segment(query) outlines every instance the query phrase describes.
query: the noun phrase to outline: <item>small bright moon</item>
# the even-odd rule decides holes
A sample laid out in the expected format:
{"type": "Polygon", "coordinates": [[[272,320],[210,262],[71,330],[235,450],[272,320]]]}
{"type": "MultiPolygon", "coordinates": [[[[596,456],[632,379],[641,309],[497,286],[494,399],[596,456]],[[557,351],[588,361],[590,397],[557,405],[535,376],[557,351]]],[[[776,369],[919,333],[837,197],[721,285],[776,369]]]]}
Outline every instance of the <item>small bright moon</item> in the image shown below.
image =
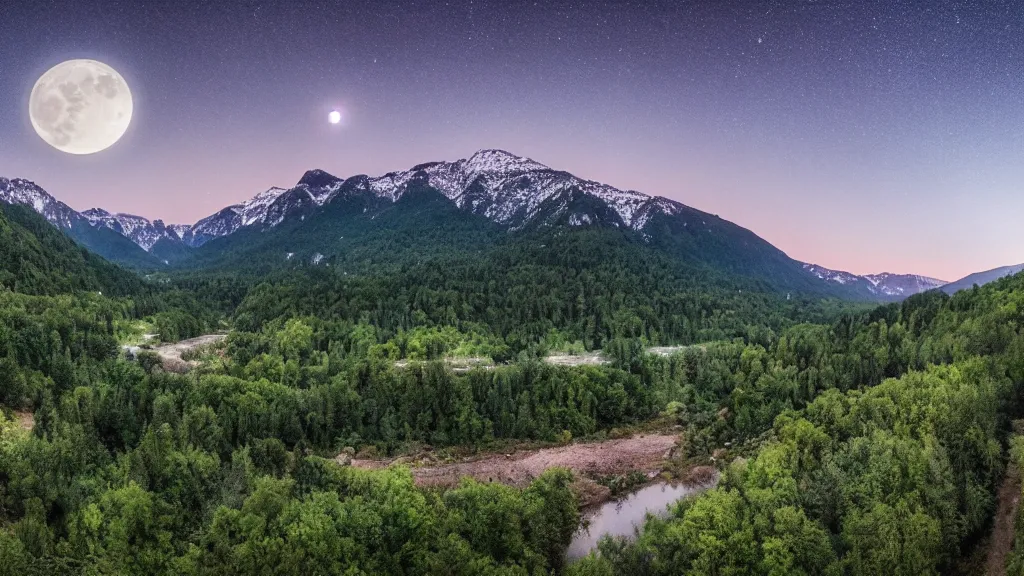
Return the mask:
{"type": "Polygon", "coordinates": [[[338,124],[341,119],[341,114],[339,111],[335,110],[329,113],[328,121],[332,124],[338,124]]]}
{"type": "Polygon", "coordinates": [[[127,83],[118,72],[106,64],[93,60],[78,59],[64,62],[48,70],[36,83],[30,96],[29,111],[31,122],[38,135],[51,146],[66,153],[79,155],[92,154],[107,149],[119,140],[130,126],[133,110],[133,99],[127,83]]]}

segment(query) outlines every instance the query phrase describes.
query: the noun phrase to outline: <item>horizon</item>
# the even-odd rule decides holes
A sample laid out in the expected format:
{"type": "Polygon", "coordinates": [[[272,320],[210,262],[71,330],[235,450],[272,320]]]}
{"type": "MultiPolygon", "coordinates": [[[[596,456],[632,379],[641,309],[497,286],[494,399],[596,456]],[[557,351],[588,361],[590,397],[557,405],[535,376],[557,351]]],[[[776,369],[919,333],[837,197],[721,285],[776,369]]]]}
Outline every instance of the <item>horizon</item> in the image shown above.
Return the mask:
{"type": "MultiPolygon", "coordinates": [[[[319,170],[343,180],[356,176],[363,175],[375,178],[394,172],[406,171],[416,165],[434,162],[455,162],[468,159],[478,153],[486,151],[498,151],[539,163],[553,170],[567,171],[580,178],[587,180],[598,181],[583,175],[565,170],[533,157],[502,148],[486,147],[453,159],[419,161],[403,169],[394,169],[379,173],[355,172],[345,175],[341,175],[326,169],[315,167],[306,169],[290,184],[272,184],[248,195],[244,195],[189,221],[176,221],[157,215],[150,215],[98,205],[80,206],[69,202],[36,179],[19,176],[12,177],[0,174],[0,178],[21,179],[29,181],[37,185],[60,201],[79,212],[94,209],[101,209],[110,213],[141,217],[153,222],[160,219],[166,226],[179,225],[191,226],[208,217],[226,208],[245,203],[261,193],[273,189],[288,190],[295,187],[307,172],[319,170]]],[[[1004,263],[984,268],[975,268],[969,269],[953,277],[947,277],[914,270],[895,271],[891,270],[857,270],[804,259],[780,246],[775,240],[762,234],[757,230],[736,221],[726,215],[691,205],[670,196],[651,194],[644,191],[616,186],[601,181],[624,191],[636,191],[651,197],[661,197],[680,202],[692,208],[715,215],[749,230],[778,248],[795,260],[808,264],[836,271],[847,272],[861,276],[892,274],[901,275],[915,275],[947,283],[955,282],[975,273],[991,271],[1002,267],[1018,265],[1017,262],[1004,263]]]]}

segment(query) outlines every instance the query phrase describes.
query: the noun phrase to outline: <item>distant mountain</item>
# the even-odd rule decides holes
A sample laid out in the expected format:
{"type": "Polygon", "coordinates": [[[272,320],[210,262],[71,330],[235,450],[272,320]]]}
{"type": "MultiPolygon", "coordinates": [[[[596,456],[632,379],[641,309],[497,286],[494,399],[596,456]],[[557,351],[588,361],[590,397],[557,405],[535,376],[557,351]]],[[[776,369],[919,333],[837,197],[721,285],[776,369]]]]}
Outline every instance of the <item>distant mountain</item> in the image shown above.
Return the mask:
{"type": "Polygon", "coordinates": [[[813,292],[861,300],[893,300],[942,283],[917,276],[883,275],[845,279],[841,273],[797,262],[754,233],[725,220],[665,198],[616,189],[501,150],[483,150],[466,159],[449,162],[432,162],[377,177],[358,175],[343,179],[320,170],[307,171],[292,188],[271,188],[244,202],[224,208],[192,225],[166,225],[162,222],[96,208],[78,214],[33,184],[23,180],[8,181],[6,196],[0,183],[0,200],[30,206],[94,251],[113,260],[139,267],[204,266],[283,267],[302,265],[329,265],[336,257],[351,262],[358,257],[392,261],[451,251],[478,252],[505,238],[532,237],[550,230],[579,230],[594,228],[620,231],[622,239],[711,270],[751,278],[778,290],[813,292]],[[132,251],[107,238],[95,237],[105,231],[135,245],[132,251]],[[395,238],[407,238],[405,244],[395,244],[395,238]]]}
{"type": "Polygon", "coordinates": [[[866,291],[882,300],[901,300],[915,294],[938,288],[947,284],[945,281],[918,275],[885,273],[861,276],[842,271],[833,270],[813,264],[803,264],[804,269],[822,280],[837,285],[851,287],[861,291],[866,291]]]}
{"type": "Polygon", "coordinates": [[[161,239],[168,239],[172,241],[181,241],[180,231],[189,227],[167,226],[160,220],[150,221],[142,217],[123,213],[112,214],[102,209],[94,208],[81,213],[94,227],[106,227],[119,233],[134,242],[146,251],[151,251],[152,247],[161,239]]]}
{"type": "Polygon", "coordinates": [[[958,291],[971,288],[976,284],[980,286],[1007,276],[1019,273],[1024,269],[1024,264],[1002,267],[982,272],[974,273],[954,282],[948,284],[943,287],[943,291],[952,294],[958,291]]]}

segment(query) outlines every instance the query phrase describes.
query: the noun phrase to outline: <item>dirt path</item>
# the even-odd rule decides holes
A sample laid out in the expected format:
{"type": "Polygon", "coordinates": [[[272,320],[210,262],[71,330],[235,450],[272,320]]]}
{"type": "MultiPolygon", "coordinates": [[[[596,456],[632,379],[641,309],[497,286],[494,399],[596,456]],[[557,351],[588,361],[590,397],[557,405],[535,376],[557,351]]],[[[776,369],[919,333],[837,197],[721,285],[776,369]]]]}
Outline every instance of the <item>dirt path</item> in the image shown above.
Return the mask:
{"type": "MultiPolygon", "coordinates": [[[[607,475],[620,474],[635,470],[650,472],[660,472],[662,464],[676,444],[678,435],[639,435],[630,438],[611,440],[598,443],[578,444],[542,449],[521,451],[509,454],[496,454],[450,464],[417,466],[410,462],[416,483],[425,486],[449,486],[457,484],[462,477],[469,476],[482,481],[495,481],[523,487],[547,469],[553,467],[564,467],[583,475],[607,475]]],[[[363,468],[381,468],[392,462],[373,460],[353,460],[351,465],[363,468]]]]}
{"type": "Polygon", "coordinates": [[[1011,463],[1008,467],[1004,481],[999,490],[997,504],[992,533],[989,540],[989,548],[984,573],[988,576],[1001,576],[1006,574],[1006,564],[1007,558],[1013,548],[1015,535],[1014,526],[1021,498],[1021,472],[1011,463]]]}
{"type": "Polygon", "coordinates": [[[196,362],[186,361],[182,359],[182,355],[189,351],[199,347],[214,344],[223,340],[228,336],[225,334],[211,334],[160,346],[153,349],[163,360],[164,368],[169,371],[180,372],[185,372],[196,365],[196,362]]]}

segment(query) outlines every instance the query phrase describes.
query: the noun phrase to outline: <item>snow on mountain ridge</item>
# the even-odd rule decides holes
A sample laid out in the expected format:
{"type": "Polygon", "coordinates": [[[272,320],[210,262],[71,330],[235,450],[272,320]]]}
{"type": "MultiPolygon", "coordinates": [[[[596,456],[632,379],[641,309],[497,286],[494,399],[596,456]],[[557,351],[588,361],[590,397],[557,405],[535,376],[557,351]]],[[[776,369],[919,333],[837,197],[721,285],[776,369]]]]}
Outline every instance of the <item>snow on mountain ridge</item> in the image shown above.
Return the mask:
{"type": "Polygon", "coordinates": [[[80,213],[94,226],[104,226],[121,234],[130,239],[148,252],[161,238],[168,238],[175,241],[181,241],[182,237],[174,226],[168,227],[160,220],[151,221],[143,217],[125,213],[112,214],[105,210],[98,208],[93,208],[80,213]]]}
{"type": "Polygon", "coordinates": [[[263,222],[268,208],[287,190],[277,187],[273,187],[258,194],[251,199],[241,204],[229,207],[237,212],[241,218],[242,226],[248,226],[258,222],[263,222]]]}
{"type": "Polygon", "coordinates": [[[822,280],[843,285],[853,285],[861,282],[871,294],[892,298],[900,298],[941,287],[947,283],[941,280],[920,275],[885,273],[860,276],[846,272],[833,270],[812,264],[803,264],[803,268],[822,280]]]}
{"type": "Polygon", "coordinates": [[[468,159],[456,162],[463,162],[465,171],[471,175],[483,173],[494,174],[504,174],[517,173],[541,170],[550,170],[550,168],[531,159],[518,156],[503,150],[493,149],[484,149],[475,153],[468,159]]]}
{"type": "Polygon", "coordinates": [[[933,285],[935,288],[949,283],[947,281],[920,275],[888,273],[890,272],[884,272],[880,274],[874,274],[863,276],[874,283],[881,282],[891,278],[903,278],[914,281],[919,282],[924,285],[933,285]]]}
{"type": "MultiPolygon", "coordinates": [[[[557,171],[533,160],[497,149],[484,149],[469,157],[452,162],[434,162],[418,165],[409,170],[392,172],[377,177],[357,176],[342,180],[320,169],[308,170],[292,189],[272,188],[243,203],[229,207],[196,223],[189,232],[180,236],[192,240],[191,245],[199,245],[212,238],[230,234],[242,227],[258,225],[271,228],[284,222],[292,206],[304,205],[306,195],[319,207],[331,201],[347,183],[350,190],[367,189],[376,196],[395,202],[401,198],[414,178],[425,176],[427,184],[462,208],[514,229],[524,226],[535,218],[541,207],[560,198],[568,198],[568,193],[574,189],[600,199],[613,208],[627,226],[640,230],[656,212],[676,213],[680,209],[678,204],[663,198],[654,198],[635,191],[623,191],[607,185],[579,178],[566,172],[557,171]]],[[[590,219],[577,218],[569,220],[569,225],[585,225],[590,219]]],[[[565,202],[556,203],[559,211],[566,209],[565,202]]]]}
{"type": "Polygon", "coordinates": [[[847,272],[833,270],[812,264],[803,264],[803,268],[820,279],[844,285],[856,282],[860,277],[847,272]]]}
{"type": "MultiPolygon", "coordinates": [[[[376,177],[355,176],[345,181],[319,169],[307,171],[296,185],[290,189],[270,188],[241,203],[229,206],[191,225],[168,225],[130,214],[112,213],[95,207],[79,215],[94,226],[104,226],[120,233],[148,251],[162,238],[177,240],[195,248],[214,238],[228,235],[243,227],[252,226],[274,227],[284,222],[292,211],[312,203],[320,207],[333,199],[348,181],[350,190],[367,189],[377,196],[395,202],[404,194],[413,179],[425,173],[427,183],[462,208],[514,229],[528,225],[543,207],[559,214],[567,210],[573,190],[601,199],[616,212],[626,226],[640,230],[655,213],[677,213],[679,204],[663,198],[654,198],[635,191],[622,191],[611,186],[579,178],[567,172],[554,170],[534,160],[496,149],[485,149],[458,161],[421,164],[409,170],[389,173],[376,177]]],[[[0,188],[0,199],[30,206],[56,224],[67,227],[78,214],[33,184],[16,180],[0,188]]],[[[587,225],[592,219],[576,217],[569,220],[569,225],[587,225]]]]}
{"type": "MultiPolygon", "coordinates": [[[[655,211],[678,212],[678,205],[664,198],[654,198],[635,191],[623,191],[608,185],[579,178],[567,172],[557,171],[535,161],[500,150],[480,150],[469,158],[450,162],[436,162],[419,165],[410,170],[389,173],[382,176],[368,179],[370,188],[377,196],[396,201],[401,197],[411,180],[419,173],[424,173],[430,186],[436,189],[460,207],[482,215],[496,222],[517,228],[531,221],[545,203],[575,189],[603,200],[615,210],[626,225],[636,229],[642,228],[655,211]],[[635,218],[645,205],[649,208],[641,219],[635,218]]],[[[583,225],[584,220],[574,219],[569,225],[583,225]]]]}
{"type": "Polygon", "coordinates": [[[10,204],[24,205],[31,208],[44,217],[52,224],[60,228],[69,229],[81,216],[67,205],[59,201],[32,181],[18,178],[14,179],[0,178],[0,201],[10,204]]]}

